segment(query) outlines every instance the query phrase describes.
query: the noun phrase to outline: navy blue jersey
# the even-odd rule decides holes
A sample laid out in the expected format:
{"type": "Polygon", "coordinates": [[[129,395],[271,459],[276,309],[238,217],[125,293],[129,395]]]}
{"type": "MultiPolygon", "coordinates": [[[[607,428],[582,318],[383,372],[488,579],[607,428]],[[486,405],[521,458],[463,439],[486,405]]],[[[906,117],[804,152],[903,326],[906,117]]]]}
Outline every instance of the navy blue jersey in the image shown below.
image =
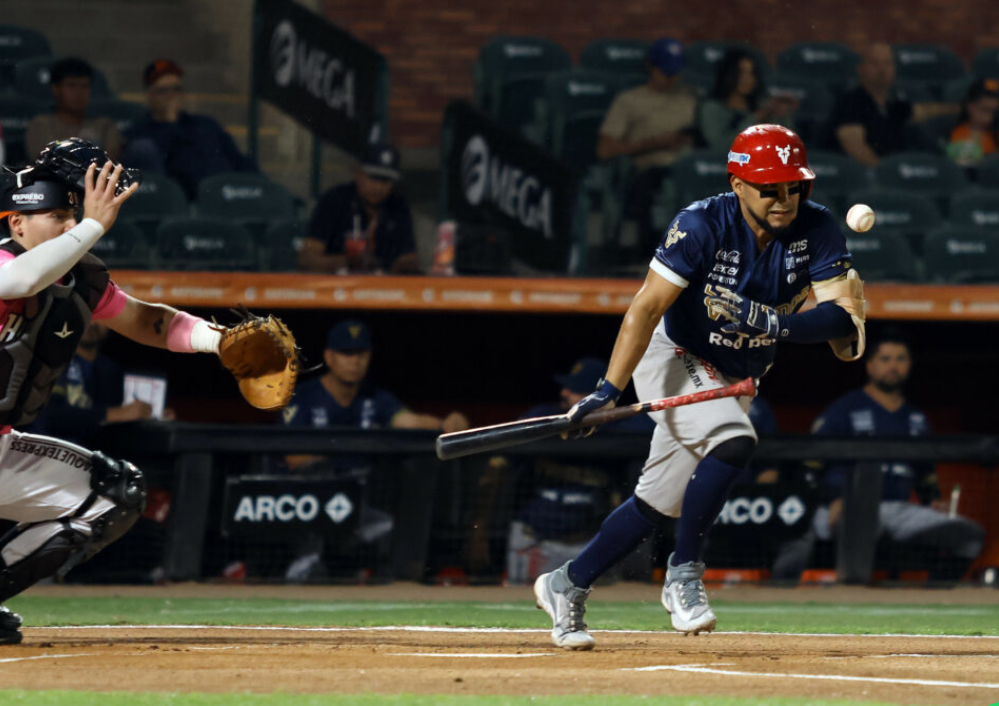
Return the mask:
{"type": "MultiPolygon", "coordinates": [[[[641,414],[629,418],[601,425],[600,430],[613,433],[647,433],[653,431],[656,423],[646,414],[641,414]]],[[[535,406],[522,415],[521,419],[536,417],[558,415],[567,412],[557,403],[549,403],[535,406]]]]}
{"type": "Polygon", "coordinates": [[[710,318],[704,299],[720,286],[772,307],[782,314],[794,313],[802,306],[813,283],[843,275],[850,267],[850,257],[844,236],[835,218],[825,207],[810,201],[803,201],[789,233],[780,240],[774,240],[760,253],[753,233],[741,212],[738,197],[731,192],[693,203],[677,215],[659,245],[651,264],[652,269],[684,290],[664,316],[665,332],[670,339],[714,366],[726,375],[737,378],[762,376],[774,361],[775,349],[774,341],[721,333],[720,328],[729,322],[710,318]]]}
{"type": "Polygon", "coordinates": [[[292,404],[285,408],[282,414],[282,422],[288,426],[322,427],[345,426],[367,429],[391,427],[391,419],[405,407],[394,395],[363,382],[359,391],[350,405],[344,409],[323,386],[320,378],[315,378],[298,386],[292,404]]]}
{"type": "MultiPolygon", "coordinates": [[[[839,398],[818,417],[813,425],[812,432],[817,435],[835,437],[920,437],[929,435],[930,429],[925,415],[908,404],[903,404],[896,412],[890,412],[865,393],[861,388],[839,398]]],[[[882,464],[882,499],[908,501],[914,488],[934,472],[932,464],[914,464],[903,462],[887,462],[882,464]]],[[[851,464],[831,464],[827,469],[822,482],[829,488],[842,493],[851,464]]]]}

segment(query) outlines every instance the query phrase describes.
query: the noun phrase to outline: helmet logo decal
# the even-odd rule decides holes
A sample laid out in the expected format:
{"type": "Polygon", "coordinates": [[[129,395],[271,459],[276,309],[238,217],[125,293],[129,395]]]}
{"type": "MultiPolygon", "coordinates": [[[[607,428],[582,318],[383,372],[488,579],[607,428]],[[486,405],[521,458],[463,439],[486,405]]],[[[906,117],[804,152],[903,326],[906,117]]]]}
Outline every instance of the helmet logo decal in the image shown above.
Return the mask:
{"type": "Polygon", "coordinates": [[[728,162],[734,162],[741,165],[748,164],[750,160],[751,156],[750,154],[730,151],[728,153],[728,162]]]}
{"type": "Polygon", "coordinates": [[[790,147],[789,145],[782,148],[775,146],[778,155],[781,160],[783,165],[787,165],[790,154],[790,147]]]}

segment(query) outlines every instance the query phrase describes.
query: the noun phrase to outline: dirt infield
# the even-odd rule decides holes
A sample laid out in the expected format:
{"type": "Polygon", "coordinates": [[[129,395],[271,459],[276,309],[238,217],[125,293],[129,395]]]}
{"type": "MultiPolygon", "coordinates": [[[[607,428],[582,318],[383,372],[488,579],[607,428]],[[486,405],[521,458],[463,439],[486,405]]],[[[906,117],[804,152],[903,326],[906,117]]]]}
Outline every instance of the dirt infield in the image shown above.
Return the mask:
{"type": "MultiPolygon", "coordinates": [[[[687,637],[673,633],[596,631],[597,650],[584,654],[553,649],[545,630],[302,628],[200,628],[194,627],[28,628],[23,645],[0,648],[0,688],[158,691],[269,692],[504,694],[515,695],[568,694],[721,695],[750,697],[805,696],[912,704],[991,704],[999,700],[999,638],[888,637],[727,634],[687,637]],[[107,674],[128,675],[109,682],[107,674]]],[[[207,597],[270,596],[286,598],[401,600],[490,600],[494,594],[507,601],[522,598],[520,589],[427,589],[412,587],[275,589],[274,587],[174,587],[170,595],[207,597]]],[[[33,592],[68,595],[165,595],[162,589],[52,589],[33,592]]],[[[912,602],[941,603],[958,597],[958,592],[919,592],[912,602]]],[[[602,590],[602,598],[628,601],[632,586],[602,590]]],[[[995,594],[971,592],[961,603],[996,602],[995,594]]],[[[841,594],[835,600],[874,601],[850,589],[850,599],[841,594]]],[[[903,602],[904,593],[891,592],[892,603],[903,602]]],[[[639,593],[647,600],[651,587],[641,585],[639,593]]],[[[778,592],[784,602],[797,592],[778,592]]],[[[750,600],[750,592],[741,591],[738,600],[750,600]]],[[[721,591],[721,597],[735,600],[737,596],[721,591]]]]}

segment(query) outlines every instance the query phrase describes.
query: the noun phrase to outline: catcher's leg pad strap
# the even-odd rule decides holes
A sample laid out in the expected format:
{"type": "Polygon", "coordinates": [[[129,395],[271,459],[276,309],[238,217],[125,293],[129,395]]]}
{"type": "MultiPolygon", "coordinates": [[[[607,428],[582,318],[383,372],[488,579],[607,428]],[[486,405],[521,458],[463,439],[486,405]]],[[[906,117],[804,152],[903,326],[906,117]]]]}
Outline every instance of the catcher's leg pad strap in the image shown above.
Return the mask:
{"type": "Polygon", "coordinates": [[[867,309],[863,282],[856,270],[851,269],[845,276],[813,283],[817,303],[832,301],[850,314],[856,329],[855,333],[851,336],[829,340],[829,344],[838,358],[845,361],[857,360],[863,356],[866,345],[866,336],[865,325],[867,309]]]}
{"type": "Polygon", "coordinates": [[[1,540],[0,555],[4,567],[0,571],[0,603],[22,592],[39,581],[54,575],[65,567],[75,565],[77,557],[85,550],[90,539],[89,528],[86,523],[69,520],[56,520],[15,527],[1,540]]]}

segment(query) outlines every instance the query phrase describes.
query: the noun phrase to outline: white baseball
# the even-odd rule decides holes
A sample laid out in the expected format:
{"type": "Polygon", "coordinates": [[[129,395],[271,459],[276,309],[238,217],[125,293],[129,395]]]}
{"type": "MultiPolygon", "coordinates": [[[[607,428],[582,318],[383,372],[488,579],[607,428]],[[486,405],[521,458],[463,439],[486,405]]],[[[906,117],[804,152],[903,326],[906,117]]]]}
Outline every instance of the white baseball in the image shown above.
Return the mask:
{"type": "Polygon", "coordinates": [[[867,204],[855,204],[849,210],[846,217],[847,224],[854,232],[865,232],[871,229],[875,222],[875,213],[867,204]]]}

